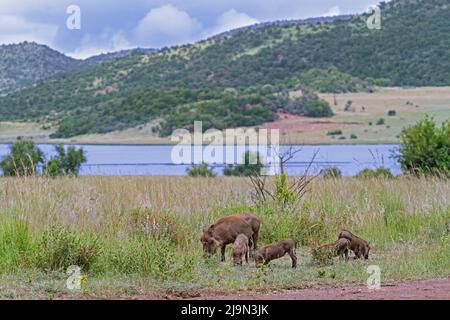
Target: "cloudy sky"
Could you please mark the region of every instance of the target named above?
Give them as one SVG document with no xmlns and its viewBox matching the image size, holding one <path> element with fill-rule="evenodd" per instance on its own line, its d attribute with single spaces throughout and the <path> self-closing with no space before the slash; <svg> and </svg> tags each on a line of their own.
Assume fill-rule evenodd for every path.
<svg viewBox="0 0 450 320">
<path fill-rule="evenodd" d="M 294 19 L 364 12 L 369 6 L 377 4 L 379 0 L 172 0 L 34 0 L 0 0 L 0 44 L 18 43 L 27 40 L 48 45 L 73 57 L 84 58 L 95 54 L 137 47 L 156 48 L 195 41 L 231 29 L 260 22 L 288 19 Z M 67 9 L 73 4 L 80 8 L 81 24 L 80 29 L 69 29 L 66 22 L 71 16 Z"/>
</svg>

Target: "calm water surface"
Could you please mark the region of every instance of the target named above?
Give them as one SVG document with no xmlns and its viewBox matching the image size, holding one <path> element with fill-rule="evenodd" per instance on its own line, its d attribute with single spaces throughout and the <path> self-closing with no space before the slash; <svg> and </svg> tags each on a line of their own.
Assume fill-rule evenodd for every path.
<svg viewBox="0 0 450 320">
<path fill-rule="evenodd" d="M 166 175 L 181 176 L 186 175 L 186 170 L 192 165 L 178 165 L 173 163 L 171 157 L 174 146 L 164 145 L 137 146 L 133 145 L 78 145 L 86 151 L 88 161 L 82 167 L 80 175 Z M 400 171 L 400 166 L 392 156 L 398 149 L 398 145 L 320 145 L 314 146 L 297 146 L 303 149 L 286 165 L 286 170 L 289 175 L 301 175 L 309 165 L 313 156 L 317 152 L 315 160 L 309 172 L 317 172 L 324 168 L 334 166 L 340 168 L 345 176 L 350 176 L 354 175 L 364 168 L 376 168 L 383 165 L 397 175 Z M 54 147 L 50 145 L 39 145 L 48 158 L 54 154 Z M 9 145 L 0 144 L 0 159 L 9 153 Z M 225 165 L 221 164 L 211 165 L 220 176 Z M 237 157 L 241 157 L 245 150 L 233 150 Z M 281 147 L 283 151 L 286 147 Z"/>
</svg>

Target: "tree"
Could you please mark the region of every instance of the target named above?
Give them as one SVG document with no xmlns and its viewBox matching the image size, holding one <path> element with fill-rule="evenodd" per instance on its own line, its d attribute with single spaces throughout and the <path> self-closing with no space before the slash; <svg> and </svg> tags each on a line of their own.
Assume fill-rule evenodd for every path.
<svg viewBox="0 0 450 320">
<path fill-rule="evenodd" d="M 441 127 L 438 127 L 434 119 L 427 116 L 425 119 L 418 122 L 414 125 L 403 130 L 400 136 L 401 143 L 400 152 L 398 159 L 403 170 L 415 175 L 421 175 L 442 174 L 450 177 L 450 121 L 448 120 L 442 123 Z"/>
<path fill-rule="evenodd" d="M 192 168 L 186 170 L 189 176 L 192 177 L 215 177 L 216 175 L 212 169 L 208 167 L 208 164 L 204 163 L 197 165 L 193 165 Z"/>
<path fill-rule="evenodd" d="M 36 170 L 38 165 L 44 162 L 43 158 L 43 154 L 41 150 L 31 141 L 26 140 L 22 141 L 18 141 L 12 145 L 10 154 L 8 155 L 1 161 L 0 166 L 2 168 L 4 176 L 31 176 L 36 174 Z"/>
<path fill-rule="evenodd" d="M 81 165 L 87 161 L 83 148 L 77 149 L 71 146 L 67 148 L 67 152 L 63 145 L 56 145 L 55 148 L 57 155 L 48 161 L 45 166 L 44 171 L 48 176 L 56 177 L 57 176 L 69 175 L 78 176 Z"/>
</svg>

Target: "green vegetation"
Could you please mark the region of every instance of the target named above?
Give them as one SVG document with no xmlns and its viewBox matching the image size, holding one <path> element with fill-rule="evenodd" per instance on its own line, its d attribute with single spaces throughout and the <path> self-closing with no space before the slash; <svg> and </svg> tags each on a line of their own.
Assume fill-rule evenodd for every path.
<svg viewBox="0 0 450 320">
<path fill-rule="evenodd" d="M 445 121 L 439 128 L 432 118 L 427 117 L 414 125 L 404 129 L 400 136 L 401 142 L 400 154 L 398 159 L 404 171 L 417 175 L 424 175 L 435 174 L 450 177 L 450 121 Z"/>
<path fill-rule="evenodd" d="M 42 151 L 31 141 L 19 141 L 11 146 L 11 152 L 0 162 L 0 166 L 5 176 L 29 176 L 37 174 L 37 165 L 43 164 L 44 160 Z"/>
<path fill-rule="evenodd" d="M 325 178 L 335 179 L 343 177 L 342 176 L 342 172 L 339 168 L 335 167 L 328 167 L 330 168 L 323 169 L 321 170 L 320 175 Z"/>
<path fill-rule="evenodd" d="M 79 172 L 82 163 L 87 162 L 83 149 L 77 149 L 71 146 L 66 149 L 61 145 L 54 146 L 57 154 L 44 164 L 44 153 L 37 147 L 33 141 L 23 140 L 25 141 L 18 141 L 12 145 L 10 154 L 4 157 L 0 164 L 4 176 L 14 176 L 18 177 L 25 176 L 33 176 L 39 174 L 37 167 L 43 165 L 44 169 L 43 171 L 44 175 L 53 177 L 62 176 L 77 176 Z"/>
<path fill-rule="evenodd" d="M 333 112 L 330 106 L 327 102 L 320 99 L 314 92 L 309 89 L 305 87 L 297 87 L 294 89 L 301 91 L 301 97 L 293 98 L 289 97 L 289 95 L 286 91 L 278 95 L 275 100 L 277 105 L 282 107 L 283 111 L 288 113 L 311 117 L 329 117 L 333 116 Z"/>
<path fill-rule="evenodd" d="M 448 0 L 423 0 L 415 1 L 395 0 L 382 5 L 383 26 L 381 30 L 369 30 L 366 25 L 367 15 L 313 25 L 283 24 L 270 24 L 260 28 L 252 28 L 225 36 L 160 51 L 151 55 L 135 52 L 75 75 L 61 77 L 9 95 L 0 99 L 0 121 L 37 120 L 60 127 L 53 137 L 68 137 L 88 133 L 103 133 L 132 127 L 162 118 L 161 135 L 167 135 L 172 127 L 188 125 L 178 118 L 179 111 L 185 116 L 201 118 L 208 122 L 206 129 L 213 127 L 257 125 L 274 119 L 272 105 L 264 103 L 268 96 L 265 92 L 261 101 L 251 104 L 245 115 L 237 119 L 227 114 L 226 120 L 222 121 L 223 114 L 216 115 L 207 110 L 211 108 L 222 112 L 233 104 L 233 113 L 247 105 L 225 100 L 226 107 L 221 108 L 222 92 L 231 87 L 247 100 L 248 89 L 273 88 L 274 96 L 299 85 L 311 85 L 315 90 L 341 92 L 370 89 L 372 85 L 407 86 L 433 86 L 450 84 L 450 61 L 445 58 L 450 49 L 450 43 L 441 40 L 447 38 L 450 13 Z M 308 99 L 307 103 L 301 99 L 281 106 L 298 114 L 314 116 L 331 116 L 329 106 L 319 99 Z M 160 104 L 149 102 L 153 99 L 168 102 L 167 110 Z M 204 95 L 200 96 L 198 90 L 202 90 Z"/>
<path fill-rule="evenodd" d="M 299 207 L 282 209 L 274 201 L 257 208 L 248 205 L 247 200 L 252 190 L 246 179 L 230 178 L 201 179 L 156 177 L 85 177 L 73 179 L 64 178 L 53 179 L 39 178 L 0 179 L 0 213 L 0 290 L 2 297 L 19 298 L 110 297 L 168 296 L 189 297 L 198 295 L 205 288 L 221 292 L 282 290 L 317 284 L 328 285 L 365 284 L 367 278 L 366 267 L 372 263 L 381 267 L 384 282 L 415 278 L 448 277 L 450 268 L 449 184 L 442 180 L 430 178 L 364 179 L 315 179 Z M 291 269 L 288 258 L 275 261 L 267 268 L 256 269 L 253 262 L 240 268 L 232 268 L 228 250 L 226 263 L 220 263 L 217 256 L 207 260 L 203 258 L 199 238 L 202 226 L 206 226 L 221 217 L 246 211 L 257 215 L 261 218 L 260 246 L 291 236 L 297 243 L 298 269 Z M 350 261 L 346 263 L 335 258 L 335 264 L 319 269 L 312 264 L 311 248 L 336 240 L 336 232 L 346 227 L 370 242 L 372 247 L 369 261 Z M 81 291 L 71 291 L 66 288 L 67 268 L 72 265 L 80 265 L 83 278 Z"/>
<path fill-rule="evenodd" d="M 187 169 L 188 176 L 193 177 L 215 177 L 216 175 L 212 169 L 210 168 L 209 168 L 208 164 L 204 163 L 201 164 L 195 165 L 193 165 L 191 169 Z"/>
<path fill-rule="evenodd" d="M 253 153 L 255 152 L 246 151 L 243 157 L 243 163 L 238 164 L 234 165 L 229 165 L 224 169 L 223 174 L 226 176 L 239 176 L 241 177 L 246 176 L 246 177 L 250 176 L 259 175 L 264 167 L 263 160 L 261 158 L 259 153 Z"/>
<path fill-rule="evenodd" d="M 388 112 L 388 116 L 396 116 L 397 114 L 396 110 L 389 110 Z"/>
<path fill-rule="evenodd" d="M 44 173 L 48 175 L 53 177 L 66 175 L 73 176 L 77 176 L 79 172 L 82 163 L 84 163 L 87 161 L 83 148 L 77 149 L 71 146 L 66 149 L 61 145 L 56 145 L 55 148 L 57 155 L 48 161 L 44 168 Z"/>
<path fill-rule="evenodd" d="M 0 45 L 0 95 L 20 89 L 31 85 L 43 80 L 50 79 L 60 74 L 72 72 L 81 67 L 79 61 L 68 57 L 46 46 L 33 43 L 25 42 L 21 44 Z"/>
<path fill-rule="evenodd" d="M 375 178 L 385 178 L 389 179 L 394 177 L 390 170 L 386 168 L 382 167 L 380 167 L 376 169 L 365 168 L 356 175 L 356 178 L 368 179 Z"/>
<path fill-rule="evenodd" d="M 376 123 L 376 125 L 380 126 L 381 125 L 385 125 L 385 119 L 383 118 L 379 118 Z"/>
<path fill-rule="evenodd" d="M 336 129 L 328 131 L 327 135 L 329 136 L 333 136 L 342 135 L 343 133 L 344 132 L 340 129 Z"/>
<path fill-rule="evenodd" d="M 93 68 L 99 64 L 129 55 L 134 52 L 147 53 L 151 53 L 155 50 L 147 49 L 143 49 L 125 50 L 91 57 L 85 60 L 80 60 L 74 59 L 52 49 L 45 45 L 41 45 L 34 42 L 26 42 L 7 45 L 0 45 L 0 95 L 12 92 L 28 87 L 46 80 L 56 79 L 65 75 L 72 75 Z"/>
<path fill-rule="evenodd" d="M 287 83 L 290 88 L 299 85 L 310 88 L 322 93 L 336 93 L 359 92 L 370 92 L 374 90 L 375 83 L 371 83 L 341 72 L 335 68 L 327 70 L 313 68 L 299 75 L 293 79 L 288 81 Z M 377 85 L 381 85 L 380 81 Z"/>
</svg>

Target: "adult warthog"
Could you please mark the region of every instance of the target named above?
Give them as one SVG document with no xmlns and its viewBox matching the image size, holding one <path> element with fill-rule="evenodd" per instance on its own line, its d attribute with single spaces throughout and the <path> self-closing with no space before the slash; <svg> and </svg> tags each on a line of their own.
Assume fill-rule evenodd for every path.
<svg viewBox="0 0 450 320">
<path fill-rule="evenodd" d="M 249 238 L 249 247 L 255 250 L 257 249 L 257 244 L 260 226 L 260 220 L 255 216 L 246 213 L 241 215 L 234 215 L 222 218 L 203 230 L 203 234 L 200 240 L 203 245 L 204 257 L 210 257 L 216 253 L 217 248 L 221 247 L 221 261 L 225 261 L 225 251 L 226 245 L 233 243 L 239 234 L 243 234 Z"/>
</svg>

